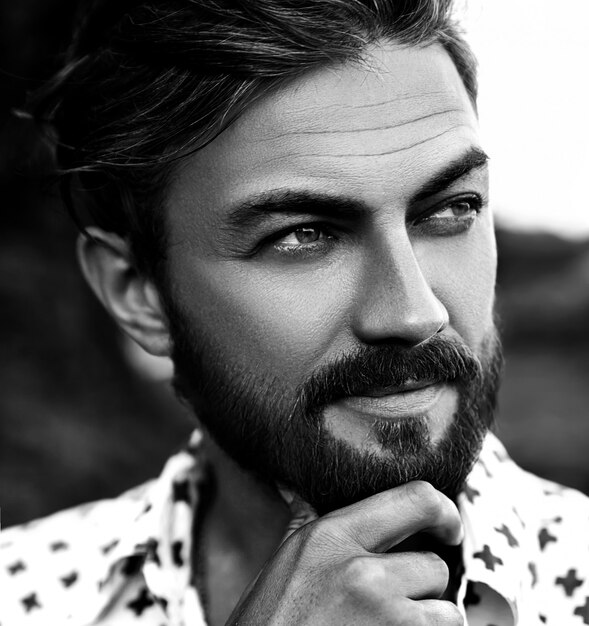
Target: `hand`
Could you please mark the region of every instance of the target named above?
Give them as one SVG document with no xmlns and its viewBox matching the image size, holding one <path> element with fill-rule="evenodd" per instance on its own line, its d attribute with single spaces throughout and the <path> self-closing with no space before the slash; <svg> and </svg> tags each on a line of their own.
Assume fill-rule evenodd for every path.
<svg viewBox="0 0 589 626">
<path fill-rule="evenodd" d="M 446 545 L 458 545 L 462 539 L 462 523 L 456 506 L 427 482 L 416 481 L 381 493 L 312 521 L 291 534 L 267 563 L 254 583 L 245 593 L 227 623 L 232 626 L 370 625 L 383 624 L 391 626 L 456 626 L 464 624 L 457 607 L 450 602 L 439 600 L 448 585 L 448 569 L 444 561 L 433 552 L 385 552 L 416 534 L 424 531 Z"/>
</svg>

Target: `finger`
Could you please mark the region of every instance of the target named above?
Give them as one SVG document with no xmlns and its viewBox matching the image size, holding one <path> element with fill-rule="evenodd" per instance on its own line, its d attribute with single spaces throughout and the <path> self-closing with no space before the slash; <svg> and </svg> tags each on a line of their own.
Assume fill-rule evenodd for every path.
<svg viewBox="0 0 589 626">
<path fill-rule="evenodd" d="M 384 552 L 418 532 L 425 532 L 437 538 L 440 542 L 451 545 L 457 545 L 462 541 L 463 533 L 462 522 L 455 504 L 430 484 L 422 481 L 414 481 L 370 497 L 324 516 L 318 523 L 330 528 L 330 535 L 336 535 L 343 542 L 351 541 L 371 552 Z"/>
<path fill-rule="evenodd" d="M 442 559 L 433 553 L 404 553 L 380 555 L 373 554 L 348 558 L 341 566 L 338 574 L 340 583 L 349 595 L 367 598 L 373 597 L 379 600 L 396 597 L 408 598 L 412 600 L 433 599 L 441 597 L 446 589 L 449 578 L 448 567 Z"/>
<path fill-rule="evenodd" d="M 415 600 L 440 598 L 446 590 L 449 580 L 449 569 L 444 560 L 433 552 L 405 552 L 373 556 L 369 557 L 383 562 L 387 572 L 389 581 L 389 588 L 393 588 L 396 594 Z"/>
<path fill-rule="evenodd" d="M 462 626 L 466 623 L 464 617 L 456 605 L 449 601 L 435 600 L 421 600 L 416 603 L 422 621 L 417 623 L 426 624 L 429 626 Z"/>
</svg>

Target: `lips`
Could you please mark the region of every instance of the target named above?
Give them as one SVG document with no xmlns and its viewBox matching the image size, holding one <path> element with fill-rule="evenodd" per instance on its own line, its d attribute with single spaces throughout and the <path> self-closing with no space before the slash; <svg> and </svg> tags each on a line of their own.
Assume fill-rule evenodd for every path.
<svg viewBox="0 0 589 626">
<path fill-rule="evenodd" d="M 397 394 L 401 394 L 431 387 L 440 384 L 440 380 L 408 380 L 401 386 L 390 386 L 368 389 L 359 393 L 354 393 L 352 397 L 372 397 L 376 398 L 386 396 Z"/>
<path fill-rule="evenodd" d="M 390 419 L 401 419 L 413 417 L 429 413 L 443 397 L 453 390 L 449 385 L 442 383 L 433 383 L 421 381 L 411 381 L 400 387 L 395 387 L 374 389 L 362 395 L 349 396 L 336 401 L 332 406 L 337 410 L 352 414 L 359 417 Z"/>
</svg>

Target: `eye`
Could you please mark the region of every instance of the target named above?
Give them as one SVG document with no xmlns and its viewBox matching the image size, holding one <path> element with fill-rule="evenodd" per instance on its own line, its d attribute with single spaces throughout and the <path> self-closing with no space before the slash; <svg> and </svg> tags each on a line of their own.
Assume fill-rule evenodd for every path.
<svg viewBox="0 0 589 626">
<path fill-rule="evenodd" d="M 312 226 L 305 226 L 296 229 L 278 241 L 276 242 L 282 245 L 301 245 L 314 243 L 320 239 L 322 235 L 322 232 L 320 228 Z"/>
<path fill-rule="evenodd" d="M 468 230 L 474 223 L 483 206 L 483 198 L 477 194 L 471 194 L 462 196 L 439 203 L 420 218 L 414 222 L 414 226 L 418 227 L 426 236 L 448 236 L 457 235 Z"/>
<path fill-rule="evenodd" d="M 274 240 L 272 244 L 277 251 L 285 253 L 300 254 L 320 252 L 326 250 L 333 241 L 334 237 L 327 232 L 327 229 L 318 224 L 314 225 L 301 225 L 287 232 L 277 236 Z"/>
<path fill-rule="evenodd" d="M 474 217 L 480 209 L 480 202 L 476 202 L 471 199 L 460 199 L 444 206 L 444 207 L 433 213 L 426 219 L 440 219 Z"/>
</svg>

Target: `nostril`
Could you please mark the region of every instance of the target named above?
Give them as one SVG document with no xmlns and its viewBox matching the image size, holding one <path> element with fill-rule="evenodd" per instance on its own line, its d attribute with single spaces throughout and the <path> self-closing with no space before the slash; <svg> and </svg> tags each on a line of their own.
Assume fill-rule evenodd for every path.
<svg viewBox="0 0 589 626">
<path fill-rule="evenodd" d="M 422 339 L 419 343 L 411 345 L 416 346 L 426 343 L 436 335 L 444 330 L 448 325 L 449 319 L 446 313 L 445 319 L 440 322 L 437 327 L 434 331 L 430 333 L 426 333 L 427 336 Z"/>
<path fill-rule="evenodd" d="M 408 297 L 396 296 L 367 299 L 363 301 L 356 322 L 356 334 L 364 343 L 387 343 L 392 342 L 409 347 L 419 345 L 426 342 L 449 326 L 449 316 L 446 309 L 428 287 L 428 293 L 412 294 Z"/>
</svg>

